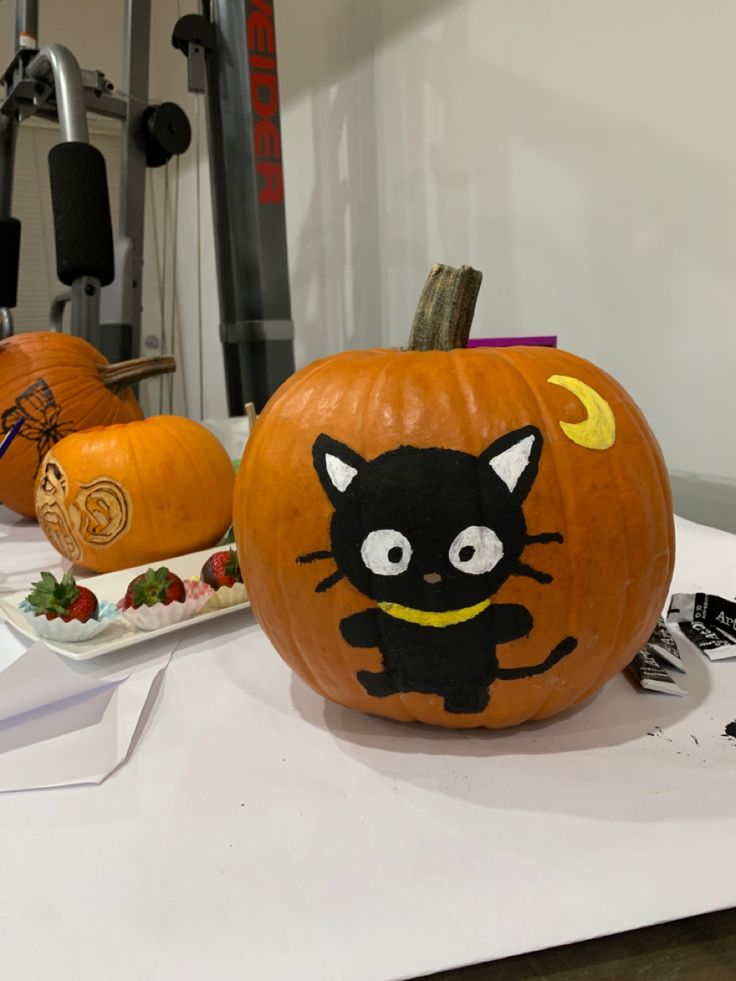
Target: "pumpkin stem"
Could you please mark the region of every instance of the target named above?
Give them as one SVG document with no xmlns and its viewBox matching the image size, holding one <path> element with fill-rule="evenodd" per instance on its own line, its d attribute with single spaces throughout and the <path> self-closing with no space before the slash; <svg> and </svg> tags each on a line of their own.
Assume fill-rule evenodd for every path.
<svg viewBox="0 0 736 981">
<path fill-rule="evenodd" d="M 159 356 L 134 359 L 114 364 L 97 364 L 98 372 L 103 383 L 113 392 L 117 394 L 121 390 L 147 378 L 176 371 L 176 359 L 172 356 Z"/>
<path fill-rule="evenodd" d="M 435 264 L 430 271 L 419 299 L 412 327 L 408 348 L 415 351 L 438 350 L 448 350 L 467 347 L 477 297 L 483 274 L 469 266 L 453 267 L 442 264 Z"/>
</svg>

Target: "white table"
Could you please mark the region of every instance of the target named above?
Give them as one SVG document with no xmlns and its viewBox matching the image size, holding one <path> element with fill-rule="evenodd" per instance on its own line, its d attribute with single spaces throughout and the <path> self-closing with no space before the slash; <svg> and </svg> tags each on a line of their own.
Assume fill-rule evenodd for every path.
<svg viewBox="0 0 736 981">
<path fill-rule="evenodd" d="M 640 693 L 621 675 L 585 706 L 558 719 L 503 733 L 438 731 L 375 719 L 326 703 L 291 675 L 249 615 L 235 614 L 211 625 L 192 626 L 169 668 L 160 698 L 129 761 L 102 785 L 0 796 L 0 976 L 15 981 L 133 981 L 279 979 L 356 981 L 408 977 L 736 905 L 736 741 L 721 735 L 736 713 L 736 663 L 688 659 L 687 699 Z M 736 592 L 736 537 L 678 521 L 679 558 L 674 588 Z M 59 565 L 36 529 L 0 509 L 0 589 L 11 591 L 39 569 Z M 0 653 L 8 660 L 24 645 L 0 625 Z"/>
</svg>

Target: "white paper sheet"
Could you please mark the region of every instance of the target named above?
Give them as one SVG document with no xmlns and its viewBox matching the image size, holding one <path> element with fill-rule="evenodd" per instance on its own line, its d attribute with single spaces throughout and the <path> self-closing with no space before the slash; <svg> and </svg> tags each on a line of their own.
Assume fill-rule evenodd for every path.
<svg viewBox="0 0 736 981">
<path fill-rule="evenodd" d="M 166 691 L 129 763 L 100 787 L 60 789 L 51 793 L 5 795 L 0 808 L 0 921 L 4 925 L 0 978 L 33 981 L 53 975 L 55 981 L 179 981 L 263 979 L 278 981 L 391 981 L 736 905 L 736 740 L 724 732 L 736 715 L 736 661 L 716 663 L 686 651 L 688 697 L 680 699 L 639 691 L 620 675 L 584 706 L 551 720 L 503 732 L 450 732 L 378 719 L 328 703 L 293 676 L 247 613 L 186 631 L 166 679 Z M 678 521 L 678 567 L 672 589 L 736 593 L 736 537 Z"/>
<path fill-rule="evenodd" d="M 150 647 L 136 659 L 84 669 L 50 650 L 38 641 L 0 672 L 0 792 L 46 788 L 72 784 L 99 783 L 124 761 L 159 689 L 162 675 L 171 658 L 171 643 L 164 651 Z"/>
</svg>

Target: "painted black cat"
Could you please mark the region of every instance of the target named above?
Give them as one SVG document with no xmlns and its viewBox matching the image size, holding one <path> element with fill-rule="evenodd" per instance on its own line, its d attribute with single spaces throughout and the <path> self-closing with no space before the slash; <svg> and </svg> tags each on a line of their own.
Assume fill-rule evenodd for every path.
<svg viewBox="0 0 736 981">
<path fill-rule="evenodd" d="M 520 561 L 527 544 L 564 541 L 557 531 L 528 536 L 522 506 L 535 480 L 542 448 L 542 435 L 536 427 L 528 426 L 500 437 L 478 457 L 461 451 L 403 446 L 367 461 L 348 446 L 322 433 L 313 445 L 314 467 L 334 510 L 331 522 L 331 550 L 314 552 L 298 558 L 299 563 L 332 558 L 338 569 L 315 587 L 320 593 L 345 577 L 362 593 L 378 605 L 343 619 L 339 625 L 344 639 L 355 648 L 378 648 L 383 658 L 382 672 L 357 671 L 357 679 L 369 694 L 380 698 L 403 691 L 441 695 L 448 713 L 477 713 L 488 706 L 490 687 L 496 679 L 512 680 L 543 673 L 576 648 L 578 640 L 568 635 L 540 664 L 511 668 L 499 667 L 496 646 L 527 636 L 534 626 L 530 611 L 518 604 L 492 604 L 490 598 L 511 575 L 524 575 L 546 584 L 552 577 Z"/>
</svg>

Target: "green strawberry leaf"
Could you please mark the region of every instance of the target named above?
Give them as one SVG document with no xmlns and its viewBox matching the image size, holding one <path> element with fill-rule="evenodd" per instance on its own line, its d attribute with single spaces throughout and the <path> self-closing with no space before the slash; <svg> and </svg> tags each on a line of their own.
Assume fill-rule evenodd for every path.
<svg viewBox="0 0 736 981">
<path fill-rule="evenodd" d="M 62 616 L 67 614 L 69 608 L 79 595 L 79 590 L 71 573 L 65 573 L 60 582 L 49 572 L 41 572 L 41 580 L 31 584 L 32 588 L 26 599 L 34 611 L 38 613 L 55 613 Z"/>
<path fill-rule="evenodd" d="M 224 571 L 225 575 L 229 576 L 238 581 L 241 579 L 241 574 L 236 550 L 230 548 Z"/>
</svg>

